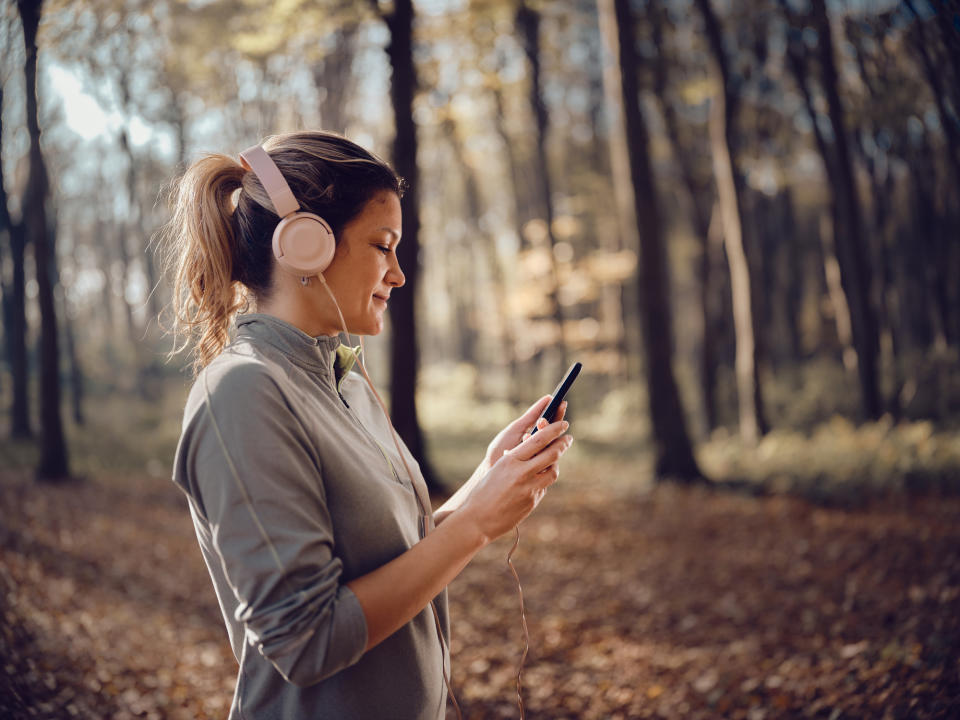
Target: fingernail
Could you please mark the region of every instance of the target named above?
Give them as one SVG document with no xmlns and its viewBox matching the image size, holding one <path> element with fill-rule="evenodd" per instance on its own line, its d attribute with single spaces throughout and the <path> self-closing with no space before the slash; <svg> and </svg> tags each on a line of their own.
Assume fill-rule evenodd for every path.
<svg viewBox="0 0 960 720">
<path fill-rule="evenodd" d="M 567 430 L 569 427 L 569 422 L 565 421 L 563 421 L 562 424 L 562 428 L 563 430 Z"/>
<path fill-rule="evenodd" d="M 543 428 L 547 426 L 548 424 L 547 420 L 544 418 L 540 418 L 538 421 L 537 425 L 539 428 Z"/>
</svg>

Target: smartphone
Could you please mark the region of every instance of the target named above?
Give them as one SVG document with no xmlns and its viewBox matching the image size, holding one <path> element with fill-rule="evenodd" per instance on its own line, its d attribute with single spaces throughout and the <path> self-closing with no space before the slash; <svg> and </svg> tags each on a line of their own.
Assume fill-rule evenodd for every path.
<svg viewBox="0 0 960 720">
<path fill-rule="evenodd" d="M 547 407 L 540 417 L 546 419 L 549 424 L 553 422 L 563 400 L 583 366 L 580 362 L 574 362 L 553 392 L 551 400 Z M 537 431 L 536 423 L 530 435 L 534 435 Z"/>
</svg>

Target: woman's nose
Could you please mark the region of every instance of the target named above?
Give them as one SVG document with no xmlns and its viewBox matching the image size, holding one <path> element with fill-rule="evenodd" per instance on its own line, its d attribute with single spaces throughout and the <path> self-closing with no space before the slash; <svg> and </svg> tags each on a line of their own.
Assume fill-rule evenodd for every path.
<svg viewBox="0 0 960 720">
<path fill-rule="evenodd" d="M 385 279 L 388 284 L 394 287 L 402 287 L 405 283 L 405 276 L 400 267 L 399 262 L 394 254 L 394 260 L 387 272 Z"/>
</svg>

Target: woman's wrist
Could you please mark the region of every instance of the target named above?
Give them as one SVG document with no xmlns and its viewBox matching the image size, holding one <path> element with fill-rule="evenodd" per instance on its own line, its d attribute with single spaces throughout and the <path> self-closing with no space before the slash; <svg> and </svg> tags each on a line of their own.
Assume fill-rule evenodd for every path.
<svg viewBox="0 0 960 720">
<path fill-rule="evenodd" d="M 433 513 L 434 524 L 438 526 L 445 520 L 463 504 L 476 485 L 488 471 L 489 467 L 485 458 L 476 469 L 469 479 L 458 488 L 456 492 Z"/>
<path fill-rule="evenodd" d="M 469 546 L 477 550 L 481 549 L 490 543 L 492 539 L 483 530 L 469 507 L 461 506 L 445 515 L 446 526 L 466 541 Z"/>
</svg>

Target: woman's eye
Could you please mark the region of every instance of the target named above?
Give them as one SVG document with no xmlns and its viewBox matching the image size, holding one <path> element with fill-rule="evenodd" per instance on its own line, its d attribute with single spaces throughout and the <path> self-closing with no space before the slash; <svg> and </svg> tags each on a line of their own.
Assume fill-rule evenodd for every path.
<svg viewBox="0 0 960 720">
<path fill-rule="evenodd" d="M 378 249 L 384 254 L 389 254 L 391 250 L 390 246 L 384 245 L 378 245 L 377 248 Z"/>
</svg>

